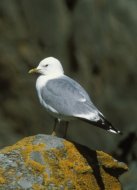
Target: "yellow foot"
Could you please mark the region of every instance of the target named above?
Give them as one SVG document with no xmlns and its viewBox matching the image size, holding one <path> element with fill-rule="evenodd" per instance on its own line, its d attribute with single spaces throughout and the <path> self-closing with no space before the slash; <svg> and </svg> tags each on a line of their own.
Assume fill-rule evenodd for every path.
<svg viewBox="0 0 137 190">
<path fill-rule="evenodd" d="M 54 136 L 56 136 L 56 132 L 54 130 L 51 135 Z"/>
</svg>

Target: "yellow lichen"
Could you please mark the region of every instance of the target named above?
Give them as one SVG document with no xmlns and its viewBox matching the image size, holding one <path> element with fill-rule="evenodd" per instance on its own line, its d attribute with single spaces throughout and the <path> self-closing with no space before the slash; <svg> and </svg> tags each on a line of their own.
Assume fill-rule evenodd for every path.
<svg viewBox="0 0 137 190">
<path fill-rule="evenodd" d="M 30 159 L 31 160 L 28 160 L 27 164 L 35 170 L 40 171 L 38 172 L 43 172 L 45 170 L 45 166 L 35 161 Z"/>
<path fill-rule="evenodd" d="M 62 184 L 63 186 L 67 186 L 67 183 L 71 183 L 72 185 L 72 189 L 83 190 L 85 190 L 90 189 L 92 184 L 94 184 L 94 187 L 98 185 L 97 184 L 95 185 L 96 180 L 95 179 L 94 177 L 91 177 L 92 168 L 89 166 L 85 158 L 83 158 L 72 143 L 67 142 L 69 141 L 64 141 L 64 149 L 54 149 L 54 147 L 51 151 L 54 158 L 55 159 L 51 159 L 50 154 L 50 152 L 46 152 L 42 155 L 44 155 L 45 163 L 46 161 L 49 165 L 50 163 L 50 168 L 52 175 L 52 177 L 49 177 L 44 171 L 44 177 L 45 185 L 48 186 L 49 184 L 53 184 L 57 187 Z M 84 183 L 85 178 L 87 182 L 90 181 L 91 181 L 89 184 L 89 188 L 85 188 L 85 181 Z M 83 174 L 85 177 L 84 181 L 83 179 Z"/>
<path fill-rule="evenodd" d="M 73 144 L 66 141 L 64 143 L 67 151 L 68 157 L 67 156 L 68 165 L 73 163 L 73 167 L 75 171 L 79 173 L 92 172 L 92 168 L 90 167 L 85 158 L 81 155 L 80 154 Z"/>
<path fill-rule="evenodd" d="M 31 153 L 36 151 L 40 152 L 38 151 L 43 151 L 45 147 L 45 146 L 46 145 L 41 143 L 36 145 L 30 144 L 29 144 L 22 149 L 21 151 L 22 155 L 26 162 L 27 161 L 31 158 L 30 157 Z"/>
<path fill-rule="evenodd" d="M 29 144 L 24 148 L 21 150 L 21 153 L 24 159 L 24 161 L 26 165 L 31 167 L 35 170 L 40 171 L 38 172 L 43 172 L 43 171 L 45 168 L 45 166 L 31 159 L 31 154 L 32 152 L 36 152 L 36 151 L 41 153 L 41 155 L 45 147 L 45 146 L 46 145 L 41 143 L 36 145 L 30 144 Z"/>
<path fill-rule="evenodd" d="M 3 153 L 7 153 L 17 149 L 20 150 L 21 153 L 24 159 L 24 161 L 27 166 L 31 166 L 33 169 L 38 171 L 41 172 L 45 169 L 45 168 L 46 167 L 41 164 L 37 162 L 32 160 L 31 157 L 31 153 L 35 151 L 40 151 L 42 154 L 43 149 L 45 148 L 45 144 L 43 144 L 41 143 L 36 145 L 32 144 L 34 138 L 33 136 L 31 137 L 27 137 L 13 145 L 5 148 L 0 152 Z"/>
<path fill-rule="evenodd" d="M 2 184 L 6 183 L 6 180 L 3 174 L 4 172 L 4 170 L 0 168 L 0 184 Z"/>
<path fill-rule="evenodd" d="M 105 153 L 102 151 L 96 151 L 97 153 L 97 157 L 100 164 L 108 168 L 118 168 L 116 169 L 120 168 L 123 168 L 124 170 L 128 170 L 128 169 L 127 165 L 123 163 L 121 164 L 111 156 L 106 153 Z"/>
<path fill-rule="evenodd" d="M 33 189 L 34 190 L 43 190 L 46 189 L 42 186 L 44 185 L 35 184 L 34 183 L 32 187 Z"/>
<path fill-rule="evenodd" d="M 105 186 L 105 190 L 111 190 L 109 189 L 114 190 L 121 190 L 121 186 L 118 179 L 106 172 L 105 171 L 103 167 L 100 167 L 100 171 L 104 186 Z"/>
<path fill-rule="evenodd" d="M 86 159 L 80 154 L 73 144 L 69 142 L 64 140 L 64 148 L 56 149 L 58 148 L 53 148 L 47 151 L 44 143 L 38 144 L 33 144 L 34 137 L 25 138 L 14 145 L 6 148 L 0 152 L 5 153 L 18 149 L 22 157 L 26 166 L 34 173 L 32 174 L 40 175 L 43 179 L 43 185 L 37 184 L 33 184 L 33 190 L 43 190 L 51 184 L 55 184 L 54 185 L 57 190 L 61 185 L 67 189 L 69 183 L 69 189 L 86 190 L 92 189 L 97 190 L 101 189 L 98 183 L 94 174 L 95 170 L 95 165 L 93 168 L 88 164 Z M 98 164 L 99 170 L 99 174 L 102 180 L 106 190 L 112 189 L 116 190 L 120 190 L 120 185 L 118 179 L 105 171 L 103 167 L 113 168 L 117 168 L 122 166 L 118 166 L 118 162 L 114 160 L 111 156 L 100 151 L 96 151 L 97 161 L 93 160 L 93 163 Z M 43 160 L 43 164 L 40 163 L 32 159 L 32 153 L 37 152 L 40 154 Z M 5 183 L 6 181 L 3 174 L 3 171 L 0 170 L 0 184 Z M 6 174 L 13 175 L 14 171 L 9 170 Z M 20 178 L 21 176 L 17 177 Z"/>
<path fill-rule="evenodd" d="M 20 149 L 24 148 L 30 144 L 31 144 L 32 140 L 33 142 L 34 136 L 30 136 L 32 137 L 27 137 L 23 139 L 15 144 L 11 146 L 9 146 L 1 150 L 1 153 L 4 153 L 2 154 L 10 152 L 13 150 Z"/>
<path fill-rule="evenodd" d="M 0 184 L 4 184 L 6 182 L 5 178 L 3 178 L 0 174 Z"/>
</svg>

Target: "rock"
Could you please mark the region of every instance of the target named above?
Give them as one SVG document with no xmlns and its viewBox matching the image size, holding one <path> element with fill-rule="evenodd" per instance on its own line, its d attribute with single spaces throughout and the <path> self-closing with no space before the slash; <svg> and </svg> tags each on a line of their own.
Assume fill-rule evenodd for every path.
<svg viewBox="0 0 137 190">
<path fill-rule="evenodd" d="M 65 190 L 80 189 L 84 190 L 101 189 L 115 190 L 121 189 L 121 186 L 118 177 L 122 173 L 127 170 L 127 166 L 123 163 L 119 162 L 113 158 L 109 155 L 101 151 L 94 151 L 80 145 L 72 143 L 64 139 L 47 135 L 37 135 L 35 136 L 27 137 L 13 145 L 5 148 L 0 151 L 0 190 L 20 189 L 25 190 L 27 189 L 32 190 Z"/>
<path fill-rule="evenodd" d="M 125 173 L 125 174 L 120 177 L 120 179 L 122 186 L 124 190 L 132 190 L 136 189 L 137 185 L 137 163 L 136 161 L 132 161 L 134 162 L 130 162 L 132 163 L 128 165 L 129 167 L 129 171 Z"/>
<path fill-rule="evenodd" d="M 137 18 L 136 14 L 137 6 L 137 1 L 121 0 L 102 1 L 90 0 L 85 1 L 71 0 L 60 1 L 54 0 L 49 1 L 41 0 L 19 0 L 0 0 L 0 70 L 0 100 L 1 104 L 0 109 L 0 148 L 15 143 L 19 139 L 32 134 L 45 133 L 51 134 L 53 121 L 41 106 L 38 100 L 35 88 L 35 76 L 28 76 L 28 70 L 37 66 L 40 60 L 48 56 L 54 56 L 61 60 L 65 73 L 79 82 L 88 92 L 97 106 L 112 123 L 113 125 L 124 133 L 124 140 L 129 133 L 136 133 L 136 127 L 137 119 L 136 115 L 137 111 L 136 101 L 137 93 L 136 87 L 137 81 L 137 68 L 136 70 L 137 58 L 136 48 L 137 40 Z M 110 152 L 118 151 L 118 145 L 122 138 L 114 135 L 108 135 L 103 131 L 87 126 L 85 131 L 85 124 L 79 121 L 79 132 L 76 125 L 72 121 L 71 128 L 68 132 L 70 138 L 91 148 L 100 149 Z M 137 151 L 134 145 L 129 152 L 130 155 Z M 101 141 L 95 141 L 98 137 Z M 133 159 L 137 161 L 137 156 Z M 122 154 L 125 150 L 121 150 Z"/>
</svg>

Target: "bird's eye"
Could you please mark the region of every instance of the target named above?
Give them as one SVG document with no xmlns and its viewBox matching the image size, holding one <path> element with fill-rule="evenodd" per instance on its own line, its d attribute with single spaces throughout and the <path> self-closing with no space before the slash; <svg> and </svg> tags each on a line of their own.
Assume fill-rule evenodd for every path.
<svg viewBox="0 0 137 190">
<path fill-rule="evenodd" d="M 47 64 L 45 65 L 43 66 L 46 67 L 49 65 Z"/>
</svg>

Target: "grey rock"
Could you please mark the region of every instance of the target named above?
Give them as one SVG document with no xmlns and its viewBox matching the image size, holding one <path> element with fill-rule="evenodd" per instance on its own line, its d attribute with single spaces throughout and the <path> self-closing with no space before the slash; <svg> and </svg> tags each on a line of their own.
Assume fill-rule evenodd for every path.
<svg viewBox="0 0 137 190">
<path fill-rule="evenodd" d="M 32 187 L 32 183 L 28 180 L 30 179 L 22 178 L 18 181 L 19 186 L 23 189 L 30 189 Z"/>
<path fill-rule="evenodd" d="M 89 151 L 88 157 L 86 161 L 86 152 L 84 152 L 85 158 L 81 155 L 72 143 L 61 138 L 45 135 L 37 135 L 32 137 L 28 137 L 18 142 L 14 145 L 1 150 L 0 153 L 0 189 L 5 190 L 9 189 L 10 190 L 14 189 L 25 190 L 35 190 L 39 189 L 50 190 L 65 190 L 66 188 L 69 190 L 80 188 L 86 190 L 98 188 L 101 188 L 99 181 L 102 178 L 104 181 L 104 187 L 108 187 L 110 183 L 111 185 L 120 189 L 121 186 L 119 182 L 118 178 L 123 172 L 127 170 L 127 166 L 123 163 L 121 163 L 114 159 L 110 156 L 100 151 Z M 105 178 L 106 172 L 103 168 L 109 169 L 110 172 L 108 176 L 111 175 L 111 177 Z M 98 172 L 98 166 L 103 173 Z M 101 175 L 97 180 L 95 179 L 100 175 Z M 92 164 L 90 166 L 87 161 Z M 113 176 L 113 171 L 116 171 Z M 92 160 L 91 162 L 89 158 Z"/>
<path fill-rule="evenodd" d="M 46 150 L 53 148 L 64 148 L 63 142 L 61 138 L 55 138 L 54 136 L 48 135 L 46 135 L 40 134 L 36 136 L 34 142 L 33 143 L 35 144 L 44 143 L 44 144 L 48 142 L 48 144 L 46 144 Z"/>
</svg>

